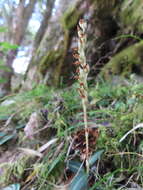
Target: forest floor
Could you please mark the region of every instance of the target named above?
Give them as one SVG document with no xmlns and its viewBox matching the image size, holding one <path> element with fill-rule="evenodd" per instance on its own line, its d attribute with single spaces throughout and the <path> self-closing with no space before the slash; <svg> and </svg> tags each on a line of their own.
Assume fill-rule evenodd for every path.
<svg viewBox="0 0 143 190">
<path fill-rule="evenodd" d="M 95 83 L 89 84 L 89 99 L 88 116 L 89 138 L 90 160 L 90 171 L 87 176 L 85 169 L 84 157 L 85 151 L 85 144 L 83 115 L 81 101 L 77 89 L 77 84 L 67 88 L 57 89 L 51 88 L 41 85 L 30 91 L 9 96 L 1 99 L 0 114 L 0 186 L 1 190 L 42 190 L 59 189 L 82 190 L 86 189 L 93 190 L 111 190 L 136 189 L 143 189 L 143 98 L 142 94 L 143 90 L 143 83 L 137 81 L 133 75 L 128 79 L 122 79 L 110 82 L 106 82 L 102 79 Z"/>
</svg>

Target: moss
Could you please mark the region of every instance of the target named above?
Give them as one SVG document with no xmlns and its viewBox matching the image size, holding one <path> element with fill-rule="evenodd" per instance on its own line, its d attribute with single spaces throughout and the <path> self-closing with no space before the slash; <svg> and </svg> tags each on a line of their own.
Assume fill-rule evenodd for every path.
<svg viewBox="0 0 143 190">
<path fill-rule="evenodd" d="M 97 7 L 101 10 L 102 8 L 102 10 L 105 9 L 107 10 L 108 7 L 108 11 L 109 10 L 113 9 L 113 6 L 114 8 L 117 3 L 117 1 L 115 0 L 93 0 L 93 1 Z"/>
<path fill-rule="evenodd" d="M 46 76 L 48 69 L 52 69 L 51 74 L 52 72 L 52 76 L 50 77 L 50 81 L 47 82 L 51 84 L 54 86 L 58 86 L 60 81 L 61 71 L 62 73 L 62 67 L 65 61 L 66 55 L 67 55 L 67 51 L 69 46 L 69 35 L 70 35 L 68 30 L 65 30 L 64 33 L 64 39 L 65 40 L 61 41 L 61 45 L 58 46 L 62 48 L 58 48 L 58 50 L 54 51 L 48 51 L 46 55 L 41 59 L 39 66 L 39 71 L 41 75 L 41 79 L 44 79 L 45 75 Z M 52 68 L 51 66 L 52 64 Z"/>
<path fill-rule="evenodd" d="M 81 11 L 76 9 L 77 8 L 73 6 L 73 7 L 68 8 L 63 15 L 61 19 L 61 21 L 62 25 L 65 30 L 70 30 L 75 26 L 77 25 L 78 20 L 82 13 Z"/>
<path fill-rule="evenodd" d="M 104 77 L 106 78 L 110 78 L 110 76 L 118 74 L 120 74 L 124 76 L 126 76 L 133 72 L 134 72 L 134 68 L 139 68 L 137 69 L 141 72 L 139 73 L 140 75 L 143 71 L 143 67 L 142 64 L 143 58 L 142 54 L 143 50 L 143 41 L 140 42 L 127 48 L 116 55 L 112 58 L 102 70 L 100 74 Z"/>
<path fill-rule="evenodd" d="M 41 60 L 40 64 L 39 65 L 39 69 L 40 73 L 44 76 L 46 73 L 48 69 L 51 65 L 52 64 L 56 63 L 54 62 L 59 62 L 60 58 L 61 60 L 62 50 L 58 50 L 60 51 L 51 51 L 46 54 Z"/>
<path fill-rule="evenodd" d="M 47 52 L 47 54 L 42 58 L 40 63 L 39 66 L 39 70 L 42 76 L 41 78 L 43 79 L 46 75 L 49 68 L 51 69 L 52 68 L 52 75 L 50 83 L 51 84 L 55 86 L 58 86 L 60 81 L 61 71 L 62 73 L 62 68 L 63 64 L 64 64 L 68 49 L 69 45 L 69 37 L 70 35 L 68 30 L 65 30 L 64 33 L 64 39 L 65 40 L 61 41 L 61 45 L 58 46 L 62 48 L 60 48 L 59 47 L 57 51 L 51 51 Z M 51 66 L 52 64 L 52 67 Z"/>
<path fill-rule="evenodd" d="M 18 156 L 14 158 L 17 159 L 15 162 L 11 162 L 11 161 L 0 164 L 0 168 L 2 171 L 0 180 L 0 184 L 3 186 L 4 186 L 11 182 L 12 183 L 14 178 L 15 179 L 20 180 L 22 178 L 26 168 L 28 167 L 28 162 L 29 158 L 26 156 L 24 155 L 18 158 Z M 12 154 L 11 157 L 13 156 Z"/>
<path fill-rule="evenodd" d="M 67 30 L 65 30 L 64 39 L 64 47 L 62 53 L 62 55 L 60 61 L 55 70 L 54 75 L 55 76 L 54 81 L 53 81 L 56 86 L 59 84 L 60 80 L 61 73 L 62 71 L 62 67 L 64 63 L 67 53 L 69 44 L 69 31 Z"/>
<path fill-rule="evenodd" d="M 124 85 L 112 86 L 106 82 L 106 83 L 100 84 L 96 88 L 90 89 L 93 95 L 94 99 L 101 98 L 110 98 L 110 102 L 108 106 L 104 106 L 100 104 L 99 107 L 102 106 L 102 110 L 95 110 L 95 114 L 91 116 L 95 118 L 99 112 L 104 113 L 108 113 L 108 116 L 103 119 L 107 118 L 107 122 L 103 123 L 99 128 L 100 134 L 97 140 L 96 146 L 99 150 L 104 148 L 105 152 L 102 156 L 102 163 L 106 163 L 105 170 L 111 164 L 110 169 L 110 173 L 112 170 L 116 171 L 116 169 L 123 168 L 122 172 L 126 170 L 128 173 L 123 172 L 128 179 L 129 172 L 134 173 L 134 169 L 136 172 L 136 168 L 141 163 L 137 157 L 137 155 L 128 154 L 120 155 L 121 152 L 130 152 L 134 154 L 138 153 L 139 146 L 143 147 L 142 146 L 142 136 L 140 136 L 138 132 L 136 133 L 128 135 L 124 141 L 120 142 L 119 141 L 131 128 L 137 124 L 142 122 L 143 118 L 143 104 L 142 105 L 143 100 L 139 96 L 135 97 L 134 94 L 139 94 L 142 92 L 143 86 L 142 84 L 134 84 L 134 82 L 125 87 Z M 101 114 L 100 117 L 98 115 L 98 119 L 103 118 Z M 121 175 L 121 171 L 120 173 L 118 169 L 118 174 Z M 114 106 L 111 102 L 115 102 Z M 123 112 L 123 105 L 125 106 Z M 138 139 L 134 141 L 134 138 Z M 136 142 L 133 146 L 133 142 Z M 123 88 L 125 90 L 122 92 Z M 133 136 L 136 134 L 136 137 Z M 93 112 L 94 110 L 92 110 L 92 114 Z M 96 105 L 97 107 L 97 102 Z"/>
<path fill-rule="evenodd" d="M 122 5 L 120 13 L 121 23 L 123 23 L 123 27 L 126 26 L 126 29 L 124 30 L 135 30 L 141 33 L 142 31 L 143 33 L 143 25 L 141 24 L 143 19 L 143 2 L 142 0 L 138 0 L 134 1 L 135 0 L 132 0 L 128 1 L 124 1 Z"/>
</svg>

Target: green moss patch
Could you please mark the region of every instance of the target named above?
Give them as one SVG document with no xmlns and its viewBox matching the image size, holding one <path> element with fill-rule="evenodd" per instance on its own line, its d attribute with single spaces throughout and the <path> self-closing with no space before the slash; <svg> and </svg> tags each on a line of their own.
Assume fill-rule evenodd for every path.
<svg viewBox="0 0 143 190">
<path fill-rule="evenodd" d="M 62 25 L 65 30 L 69 30 L 76 26 L 77 23 L 79 18 L 81 15 L 81 11 L 76 9 L 74 6 L 69 8 L 68 8 L 63 15 L 61 19 L 61 21 Z"/>
<path fill-rule="evenodd" d="M 125 31 L 126 30 L 130 31 L 129 30 L 133 31 L 135 30 L 141 33 L 143 32 L 143 27 L 142 23 L 143 19 L 143 1 L 141 0 L 131 0 L 129 1 L 125 0 L 122 5 L 120 13 L 121 23 L 123 23 L 123 27 L 125 27 Z"/>
<path fill-rule="evenodd" d="M 142 74 L 143 68 L 143 64 L 142 66 L 143 58 L 142 54 L 143 50 L 143 41 L 140 42 L 135 44 L 129 47 L 128 47 L 113 57 L 102 70 L 100 74 L 106 78 L 110 78 L 112 75 L 116 75 L 121 74 L 119 75 L 127 76 L 131 74 L 131 73 L 135 71 L 133 69 L 136 67 Z"/>
<path fill-rule="evenodd" d="M 51 67 L 52 63 L 54 65 L 58 65 L 59 62 L 61 58 L 61 54 L 62 50 L 58 51 L 51 51 L 46 54 L 48 55 L 46 55 L 42 58 L 40 63 L 39 66 L 39 70 L 42 75 L 45 75 L 50 65 Z"/>
</svg>

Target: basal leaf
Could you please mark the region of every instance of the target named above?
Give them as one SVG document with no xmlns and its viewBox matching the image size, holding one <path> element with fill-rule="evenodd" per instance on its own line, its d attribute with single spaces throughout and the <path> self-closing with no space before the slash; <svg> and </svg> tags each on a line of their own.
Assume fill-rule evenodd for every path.
<svg viewBox="0 0 143 190">
<path fill-rule="evenodd" d="M 0 138 L 5 136 L 6 134 L 7 133 L 1 132 L 0 133 Z"/>
<path fill-rule="evenodd" d="M 62 155 L 58 157 L 51 163 L 48 173 L 46 174 L 49 175 L 56 166 L 61 160 L 62 159 Z"/>
<path fill-rule="evenodd" d="M 25 127 L 25 124 L 20 124 L 22 125 L 19 125 L 15 128 L 17 129 L 21 129 Z"/>
<path fill-rule="evenodd" d="M 80 172 L 84 173 L 85 172 L 83 168 L 82 166 L 81 168 L 82 164 L 80 162 L 76 161 L 69 161 L 68 167 L 69 169 L 70 170 L 75 173 Z"/>
<path fill-rule="evenodd" d="M 70 185 L 69 190 L 87 190 L 88 188 L 88 177 L 86 173 L 83 173 L 79 172 L 77 176 L 75 176 L 71 184 Z"/>
<path fill-rule="evenodd" d="M 97 152 L 92 156 L 91 157 L 89 160 L 89 165 L 91 166 L 99 159 L 100 159 L 101 156 L 104 151 L 105 150 L 101 150 Z"/>
<path fill-rule="evenodd" d="M 0 138 L 0 145 L 4 144 L 5 143 L 15 137 L 15 134 L 10 134 L 12 135 L 7 135 L 2 138 Z"/>
</svg>

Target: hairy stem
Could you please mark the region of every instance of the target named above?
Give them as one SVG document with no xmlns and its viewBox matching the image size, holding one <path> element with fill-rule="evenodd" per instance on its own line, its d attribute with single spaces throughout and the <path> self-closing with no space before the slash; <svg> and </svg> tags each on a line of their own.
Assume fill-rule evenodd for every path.
<svg viewBox="0 0 143 190">
<path fill-rule="evenodd" d="M 87 109 L 85 99 L 82 99 L 83 110 L 84 114 L 84 121 L 85 133 L 86 147 L 86 170 L 88 174 L 89 172 L 89 139 L 88 141 L 89 137 L 88 129 L 87 118 Z"/>
</svg>

